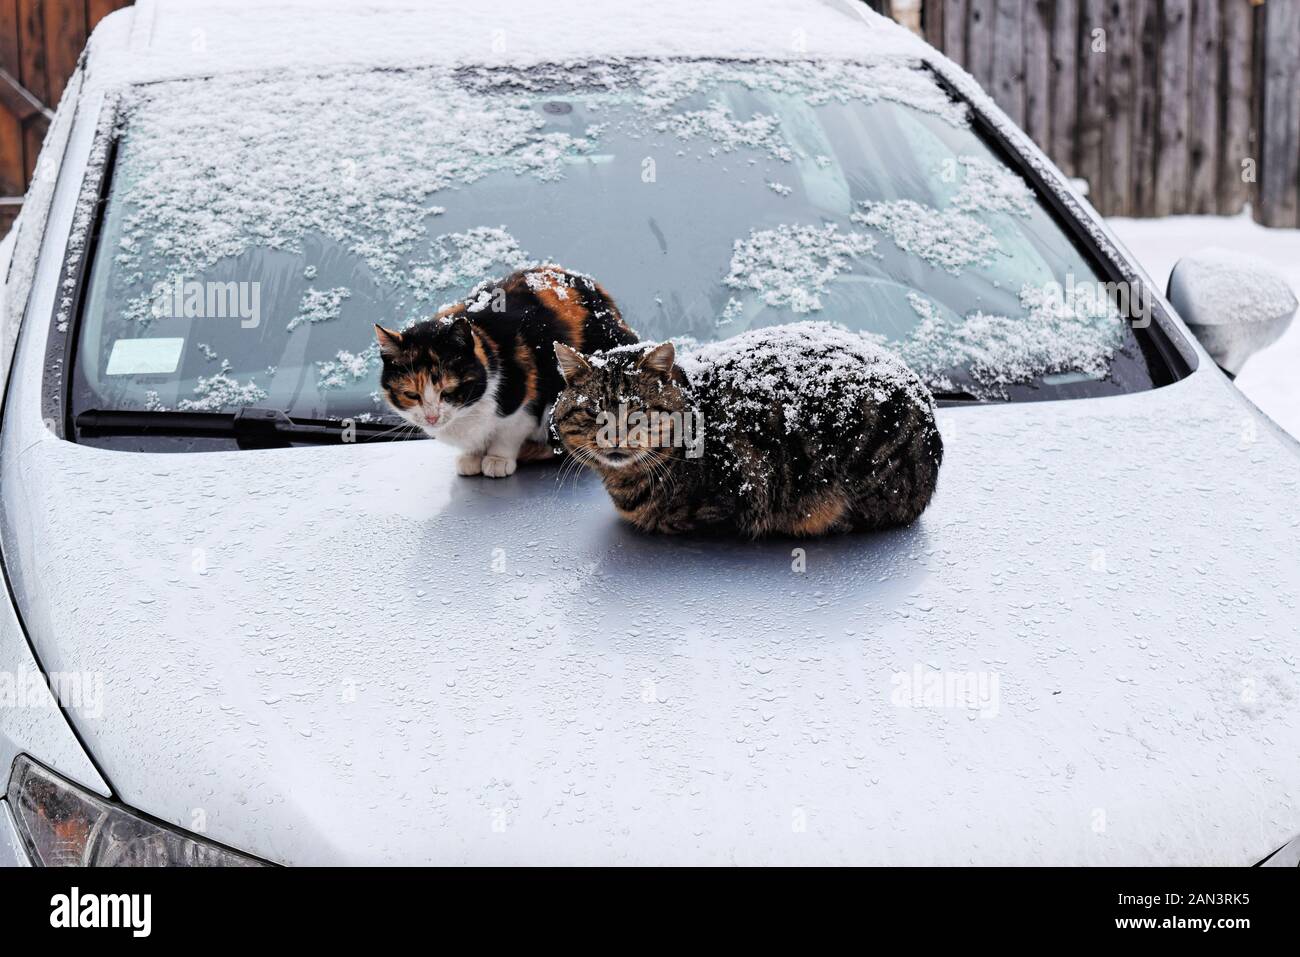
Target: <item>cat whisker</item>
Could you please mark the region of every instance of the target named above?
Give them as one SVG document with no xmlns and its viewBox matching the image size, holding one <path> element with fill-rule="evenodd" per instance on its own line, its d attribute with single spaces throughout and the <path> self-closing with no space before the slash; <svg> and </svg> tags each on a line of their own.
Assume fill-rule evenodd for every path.
<svg viewBox="0 0 1300 957">
<path fill-rule="evenodd" d="M 380 432 L 365 436 L 362 441 L 372 441 L 379 440 L 399 432 L 406 431 L 414 433 L 419 433 L 423 431 L 408 423 L 400 423 Z"/>
<path fill-rule="evenodd" d="M 578 475 L 583 466 L 576 456 L 571 455 L 562 465 L 556 479 L 557 491 L 562 491 L 565 483 L 569 478 L 573 478 L 575 483 Z"/>
<path fill-rule="evenodd" d="M 562 490 L 564 481 L 568 478 L 572 478 L 575 485 L 583 468 L 589 465 L 595 465 L 597 461 L 594 451 L 583 447 L 568 448 L 569 458 L 563 463 L 557 479 L 557 491 Z"/>
<path fill-rule="evenodd" d="M 646 448 L 646 455 L 643 460 L 647 463 L 649 473 L 667 487 L 669 494 L 674 493 L 676 486 L 676 478 L 671 469 L 671 457 L 660 450 L 653 448 Z"/>
<path fill-rule="evenodd" d="M 677 483 L 677 476 L 672 470 L 670 462 L 666 459 L 657 460 L 657 466 L 662 474 L 664 483 L 668 486 L 670 494 L 675 494 Z"/>
</svg>

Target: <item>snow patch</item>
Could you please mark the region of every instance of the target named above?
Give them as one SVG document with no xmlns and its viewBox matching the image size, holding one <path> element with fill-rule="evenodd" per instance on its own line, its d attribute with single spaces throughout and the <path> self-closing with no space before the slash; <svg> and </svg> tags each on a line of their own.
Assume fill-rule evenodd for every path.
<svg viewBox="0 0 1300 957">
<path fill-rule="evenodd" d="M 473 228 L 467 231 L 440 235 L 433 242 L 434 257 L 411 265 L 409 272 L 409 284 L 419 299 L 429 301 L 447 289 L 463 287 L 495 273 L 512 271 L 524 268 L 531 263 L 530 258 L 504 226 Z"/>
<path fill-rule="evenodd" d="M 503 170 L 547 180 L 561 176 L 564 158 L 589 148 L 591 140 L 543 131 L 545 121 L 528 97 L 506 90 L 487 95 L 466 88 L 447 70 L 430 69 L 408 73 L 383 72 L 314 77 L 309 84 L 296 77 L 214 78 L 132 89 L 125 97 L 118 126 L 124 137 L 124 166 L 132 174 L 125 193 L 129 205 L 116 262 L 126 271 L 165 261 L 167 275 L 138 277 L 146 283 L 190 276 L 253 245 L 300 252 L 303 236 L 316 233 L 346 245 L 391 285 L 400 282 L 402 259 L 426 233 L 425 220 L 445 210 L 428 200 L 434 194 Z"/>
<path fill-rule="evenodd" d="M 780 119 L 774 115 L 755 113 L 747 120 L 737 119 L 726 105 L 716 100 L 707 109 L 674 114 L 654 127 L 660 131 L 667 131 L 684 140 L 700 137 L 711 139 L 722 152 L 732 152 L 741 147 L 764 151 L 777 159 L 788 162 L 793 160 L 794 155 L 782 136 Z"/>
<path fill-rule="evenodd" d="M 1085 290 L 1061 295 L 1060 291 L 1025 285 L 1019 294 L 1025 317 L 1010 317 L 975 311 L 957 320 L 918 293 L 910 293 L 907 299 L 922 321 L 908 339 L 894 345 L 902 359 L 935 391 L 951 391 L 956 388 L 948 376 L 949 369 L 964 369 L 974 381 L 964 386 L 980 399 L 1005 398 L 1007 385 L 1028 382 L 1053 373 L 1076 372 L 1098 378 L 1106 376 L 1112 357 L 1122 341 L 1124 322 L 1107 300 L 1087 295 Z"/>
<path fill-rule="evenodd" d="M 317 363 L 317 387 L 322 390 L 342 389 L 371 376 L 371 370 L 377 366 L 379 361 L 379 353 L 377 343 L 357 353 L 341 350 L 336 355 L 335 360 Z"/>
<path fill-rule="evenodd" d="M 709 441 L 720 439 L 725 445 L 731 437 L 744 434 L 769 413 L 774 399 L 782 406 L 785 429 L 791 433 L 828 425 L 847 428 L 856 427 L 864 401 L 882 402 L 895 392 L 904 390 L 917 405 L 933 409 L 933 399 L 918 377 L 895 356 L 869 338 L 825 321 L 805 321 L 754 330 L 728 340 L 706 344 L 680 355 L 678 360 L 693 386 L 705 390 L 722 389 L 736 398 L 721 421 L 708 421 Z"/>
<path fill-rule="evenodd" d="M 959 275 L 964 267 L 975 265 L 989 265 L 1001 249 L 990 228 L 968 214 L 950 209 L 939 210 L 912 200 L 905 199 L 885 202 L 861 202 L 862 210 L 850 214 L 851 221 L 876 228 L 889 235 L 899 248 L 955 275 Z"/>
<path fill-rule="evenodd" d="M 298 314 L 288 324 L 286 328 L 290 331 L 303 324 L 322 322 L 337 319 L 341 312 L 342 302 L 351 297 L 351 291 L 346 287 L 337 287 L 326 290 L 318 290 L 309 287 L 303 295 Z"/>
<path fill-rule="evenodd" d="M 1024 216 L 1030 216 L 1034 205 L 1033 193 L 1023 179 L 1005 166 L 980 157 L 972 156 L 960 156 L 957 161 L 963 173 L 961 186 L 950 203 L 950 207 L 964 212 L 998 212 Z"/>
<path fill-rule="evenodd" d="M 782 224 L 772 229 L 751 230 L 749 238 L 735 241 L 728 275 L 723 280 L 724 284 L 735 289 L 756 291 L 768 306 L 787 306 L 793 313 L 806 313 L 823 309 L 820 294 L 826 292 L 826 284 L 838 274 L 852 270 L 851 260 L 868 256 L 876 245 L 873 237 L 857 232 L 840 232 L 835 224 L 819 227 Z"/>
<path fill-rule="evenodd" d="M 197 398 L 180 400 L 177 405 L 179 411 L 214 412 L 256 404 L 267 399 L 267 393 L 251 381 L 247 383 L 240 383 L 230 375 L 231 366 L 228 360 L 223 360 L 220 371 L 209 377 L 200 377 L 193 391 Z"/>
</svg>

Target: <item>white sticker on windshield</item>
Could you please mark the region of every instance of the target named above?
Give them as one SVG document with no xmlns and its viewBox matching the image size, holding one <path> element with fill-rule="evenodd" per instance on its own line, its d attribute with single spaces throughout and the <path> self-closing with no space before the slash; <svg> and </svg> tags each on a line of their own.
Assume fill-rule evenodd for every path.
<svg viewBox="0 0 1300 957">
<path fill-rule="evenodd" d="M 149 338 L 119 339 L 114 342 L 106 368 L 106 375 L 172 374 L 178 367 L 184 343 L 184 338 L 169 338 Z"/>
</svg>

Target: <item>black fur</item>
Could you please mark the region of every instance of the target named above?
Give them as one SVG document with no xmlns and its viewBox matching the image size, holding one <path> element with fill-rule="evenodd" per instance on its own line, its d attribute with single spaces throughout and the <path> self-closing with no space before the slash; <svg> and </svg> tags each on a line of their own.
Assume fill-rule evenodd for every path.
<svg viewBox="0 0 1300 957">
<path fill-rule="evenodd" d="M 539 420 L 565 384 L 556 366 L 554 342 L 562 342 L 581 350 L 595 351 L 637 342 L 637 335 L 625 325 L 616 305 L 598 282 L 551 265 L 514 273 L 501 282 L 481 284 L 463 301 L 401 332 L 399 346 L 385 353 L 381 384 L 400 409 L 402 386 L 414 373 L 431 372 L 437 378 L 452 378 L 463 384 L 447 395 L 457 405 L 468 405 L 481 399 L 491 376 L 499 377 L 496 394 L 497 413 L 504 418 L 522 407 Z M 473 331 L 479 333 L 478 349 Z"/>
</svg>

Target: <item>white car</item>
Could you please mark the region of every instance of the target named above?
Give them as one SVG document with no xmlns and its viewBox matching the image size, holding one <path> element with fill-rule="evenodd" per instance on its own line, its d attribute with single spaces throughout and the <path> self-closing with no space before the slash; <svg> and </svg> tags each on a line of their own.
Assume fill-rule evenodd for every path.
<svg viewBox="0 0 1300 957">
<path fill-rule="evenodd" d="M 0 437 L 0 537 L 7 590 L 0 625 L 0 862 L 44 864 L 629 863 L 1125 864 L 1296 863 L 1300 818 L 1300 586 L 1300 449 L 1224 376 L 1289 322 L 1295 297 L 1252 263 L 1184 262 L 1170 305 L 1058 171 L 953 63 L 857 2 L 587 3 L 182 3 L 144 0 L 103 20 L 63 98 L 4 266 L 5 399 Z M 891 345 L 935 391 L 946 452 L 936 498 L 915 525 L 883 534 L 756 542 L 641 536 L 619 521 L 594 475 L 532 466 L 505 480 L 457 477 L 453 449 L 406 438 L 378 402 L 373 322 L 401 327 L 488 278 L 542 259 L 599 277 L 643 337 L 690 344 L 800 318 L 832 321 Z"/>
</svg>

